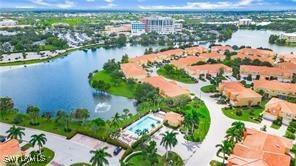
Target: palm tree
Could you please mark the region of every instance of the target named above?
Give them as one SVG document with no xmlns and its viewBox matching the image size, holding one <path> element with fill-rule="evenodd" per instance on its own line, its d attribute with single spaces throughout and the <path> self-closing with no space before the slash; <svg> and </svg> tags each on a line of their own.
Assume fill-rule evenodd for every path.
<svg viewBox="0 0 296 166">
<path fill-rule="evenodd" d="M 7 131 L 5 132 L 9 134 L 8 135 L 7 138 L 10 139 L 16 139 L 21 141 L 22 140 L 22 136 L 23 136 L 26 134 L 22 131 L 26 130 L 23 128 L 17 127 L 14 125 Z"/>
<path fill-rule="evenodd" d="M 119 125 L 120 119 L 121 121 L 121 115 L 120 117 L 119 113 L 116 113 L 112 119 L 111 121 L 111 125 L 115 127 L 118 127 Z"/>
<path fill-rule="evenodd" d="M 111 157 L 111 155 L 105 151 L 108 148 L 106 147 L 103 148 L 95 151 L 90 151 L 91 154 L 95 154 L 94 155 L 91 159 L 90 162 L 91 162 L 93 166 L 101 166 L 108 165 L 109 163 L 107 159 L 107 157 Z"/>
<path fill-rule="evenodd" d="M 230 128 L 226 131 L 226 136 L 225 136 L 227 139 L 228 140 L 234 144 L 243 140 L 241 139 L 243 138 L 241 132 L 237 129 L 238 128 L 232 127 Z"/>
<path fill-rule="evenodd" d="M 39 148 L 39 153 L 41 153 L 41 149 L 45 144 L 47 140 L 45 136 L 46 135 L 42 133 L 42 134 L 37 135 L 33 135 L 31 136 L 31 140 L 29 142 L 33 147 L 37 144 Z"/>
<path fill-rule="evenodd" d="M 218 148 L 219 148 L 216 155 L 219 157 L 220 157 L 220 153 L 222 153 L 223 154 L 222 159 L 223 157 L 223 162 L 222 162 L 224 166 L 224 164 L 225 160 L 228 155 L 230 155 L 231 151 L 232 153 L 233 144 L 230 142 L 226 140 L 225 140 L 221 143 L 223 144 L 219 144 L 215 146 Z"/>
<path fill-rule="evenodd" d="M 232 127 L 237 129 L 238 133 L 239 132 L 242 136 L 245 131 L 246 131 L 245 124 L 243 122 L 237 121 L 235 123 L 234 121 L 231 125 Z"/>
<path fill-rule="evenodd" d="M 169 132 L 170 131 L 166 131 L 163 135 L 163 132 L 161 135 L 163 136 L 161 141 L 160 144 L 161 146 L 162 144 L 165 148 L 167 152 L 166 153 L 166 160 L 168 157 L 168 147 L 171 150 L 172 147 L 176 146 L 176 145 L 178 142 L 176 138 L 176 136 L 178 133 L 173 131 Z"/>
</svg>

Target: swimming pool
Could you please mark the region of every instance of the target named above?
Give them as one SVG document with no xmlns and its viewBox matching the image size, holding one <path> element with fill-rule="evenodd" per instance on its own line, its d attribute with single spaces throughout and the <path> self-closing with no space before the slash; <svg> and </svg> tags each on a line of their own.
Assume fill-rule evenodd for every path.
<svg viewBox="0 0 296 166">
<path fill-rule="evenodd" d="M 145 131 L 143 130 L 147 129 L 148 133 L 154 128 L 160 125 L 161 125 L 161 121 L 154 118 L 150 116 L 145 116 L 147 117 L 144 117 L 132 125 L 127 128 L 127 130 L 137 135 L 138 135 L 139 130 L 140 131 Z"/>
</svg>

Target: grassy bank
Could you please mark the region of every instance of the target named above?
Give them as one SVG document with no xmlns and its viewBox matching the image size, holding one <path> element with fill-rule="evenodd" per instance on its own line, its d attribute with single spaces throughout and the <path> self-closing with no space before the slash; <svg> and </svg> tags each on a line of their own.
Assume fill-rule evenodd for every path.
<svg viewBox="0 0 296 166">
<path fill-rule="evenodd" d="M 175 80 L 181 82 L 191 84 L 195 83 L 197 81 L 192 77 L 190 76 L 183 70 L 178 69 L 171 65 L 168 65 L 168 64 L 164 66 L 157 70 L 159 71 L 157 71 L 158 75 L 159 75 L 163 76 L 169 79 Z"/>
<path fill-rule="evenodd" d="M 217 88 L 216 90 L 217 87 L 216 86 L 211 84 L 212 85 L 209 85 L 201 87 L 201 91 L 205 93 L 213 93 L 217 92 Z"/>
</svg>

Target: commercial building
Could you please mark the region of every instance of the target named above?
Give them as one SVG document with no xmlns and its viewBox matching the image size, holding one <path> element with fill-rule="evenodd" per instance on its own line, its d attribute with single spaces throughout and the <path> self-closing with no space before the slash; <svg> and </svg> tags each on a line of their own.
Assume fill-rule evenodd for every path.
<svg viewBox="0 0 296 166">
<path fill-rule="evenodd" d="M 296 119 L 296 105 L 295 103 L 291 103 L 287 101 L 276 98 L 272 98 L 265 106 L 265 110 L 263 116 L 266 119 L 274 121 L 280 117 L 282 118 L 282 123 L 286 125 L 288 125 L 291 120 Z"/>
<path fill-rule="evenodd" d="M 147 77 L 148 75 L 148 74 L 145 69 L 141 66 L 137 65 L 139 64 L 131 63 L 125 63 L 120 65 L 121 69 L 121 70 L 127 79 L 134 79 L 140 81 Z"/>
<path fill-rule="evenodd" d="M 224 95 L 227 99 L 229 99 L 231 105 L 236 106 L 252 106 L 259 105 L 262 99 L 262 96 L 254 91 L 248 88 L 246 88 L 239 82 L 221 82 L 218 87 L 218 91 Z"/>
<path fill-rule="evenodd" d="M 143 80 L 143 82 L 147 83 L 154 87 L 159 89 L 161 95 L 165 97 L 172 97 L 170 98 L 177 97 L 183 95 L 191 96 L 189 90 L 186 89 L 178 85 L 177 84 L 176 82 L 172 81 L 168 81 L 162 77 L 160 76 L 154 76 L 152 77 L 148 77 Z"/>
<path fill-rule="evenodd" d="M 253 81 L 254 87 L 253 85 L 254 90 L 258 92 L 262 90 L 263 91 L 271 97 L 277 97 L 275 96 L 284 97 L 296 97 L 296 84 L 290 83 L 285 83 L 275 80 L 271 81 L 265 80 L 255 80 Z"/>
<path fill-rule="evenodd" d="M 170 34 L 175 32 L 175 28 L 174 21 L 171 17 L 151 16 L 150 17 L 146 17 L 142 19 L 142 21 L 145 25 L 145 31 L 149 33 L 150 32 L 156 32 L 160 34 Z"/>
<path fill-rule="evenodd" d="M 138 36 L 145 33 L 145 24 L 141 22 L 135 21 L 133 22 L 131 22 L 131 35 L 136 36 Z"/>
<path fill-rule="evenodd" d="M 289 154 L 291 148 L 292 148 L 293 144 L 292 140 L 285 138 L 273 135 L 268 134 L 261 131 L 258 131 L 254 129 L 247 129 L 244 134 L 243 141 L 238 143 L 234 146 L 232 154 L 228 158 L 228 162 L 227 166 L 290 166 L 291 157 Z"/>
<path fill-rule="evenodd" d="M 283 39 L 287 41 L 285 42 L 295 43 L 296 41 L 296 32 L 292 33 L 284 33 L 280 35 L 280 39 Z"/>
<path fill-rule="evenodd" d="M 278 80 L 284 82 L 291 82 L 293 78 L 294 70 L 288 69 L 289 66 L 286 67 L 288 68 L 284 68 L 281 64 L 280 67 L 271 67 L 261 66 L 245 65 L 241 65 L 240 68 L 240 74 L 241 78 L 246 79 L 249 75 L 252 76 L 252 79 L 257 79 L 274 80 Z"/>
</svg>

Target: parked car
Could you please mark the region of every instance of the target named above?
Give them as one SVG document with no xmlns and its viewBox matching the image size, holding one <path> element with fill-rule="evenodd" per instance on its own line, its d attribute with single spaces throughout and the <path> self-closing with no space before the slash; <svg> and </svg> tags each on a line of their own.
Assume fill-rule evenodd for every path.
<svg viewBox="0 0 296 166">
<path fill-rule="evenodd" d="M 6 139 L 4 136 L 0 136 L 0 142 L 5 142 L 6 140 Z"/>
<path fill-rule="evenodd" d="M 121 152 L 122 148 L 118 146 L 118 148 L 117 146 L 113 152 L 114 155 L 117 155 Z"/>
</svg>

